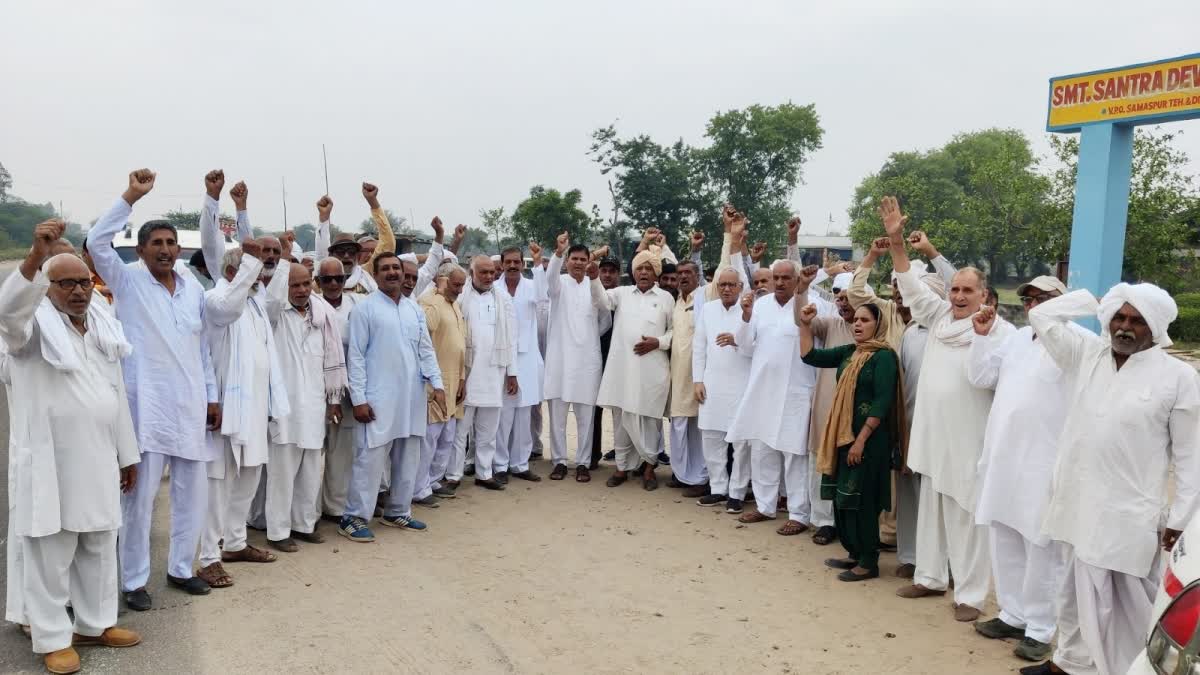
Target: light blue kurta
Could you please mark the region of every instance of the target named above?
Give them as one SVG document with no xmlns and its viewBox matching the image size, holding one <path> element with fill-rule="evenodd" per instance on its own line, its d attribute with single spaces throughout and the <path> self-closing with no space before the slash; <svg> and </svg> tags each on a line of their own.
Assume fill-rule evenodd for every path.
<svg viewBox="0 0 1200 675">
<path fill-rule="evenodd" d="M 366 448 L 380 447 L 396 439 L 425 435 L 428 409 L 425 383 L 429 382 L 434 389 L 445 389 L 422 309 L 412 299 L 403 296 L 398 303 L 380 291 L 375 291 L 357 304 L 350 315 L 347 360 L 350 396 L 353 405 L 371 404 L 376 420 L 359 426 L 359 442 Z"/>
</svg>

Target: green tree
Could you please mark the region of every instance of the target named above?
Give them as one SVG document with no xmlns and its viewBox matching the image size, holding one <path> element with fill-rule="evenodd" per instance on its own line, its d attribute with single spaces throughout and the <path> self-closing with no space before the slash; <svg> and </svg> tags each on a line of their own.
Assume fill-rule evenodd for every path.
<svg viewBox="0 0 1200 675">
<path fill-rule="evenodd" d="M 178 209 L 179 210 L 170 210 L 163 214 L 163 219 L 167 220 L 178 230 L 198 230 L 201 211 L 195 210 L 190 211 Z M 221 218 L 228 218 L 229 216 L 222 214 Z"/>
<path fill-rule="evenodd" d="M 10 172 L 0 163 L 0 204 L 7 202 L 9 197 L 8 192 L 11 188 L 12 184 L 12 178 Z"/>
<path fill-rule="evenodd" d="M 0 203 L 0 233 L 6 239 L 0 239 L 0 246 L 7 247 L 15 246 L 26 247 L 32 245 L 33 231 L 37 224 L 59 216 L 52 204 L 32 204 L 11 195 L 7 202 Z"/>
<path fill-rule="evenodd" d="M 491 209 L 481 209 L 479 214 L 482 232 L 486 234 L 494 245 L 496 251 L 499 251 L 511 242 L 516 240 L 512 237 L 512 219 L 505 214 L 505 208 L 501 206 Z M 464 249 L 467 243 L 464 239 Z M 468 228 L 468 233 L 472 232 Z"/>
<path fill-rule="evenodd" d="M 565 230 L 573 243 L 590 243 L 600 222 L 594 206 L 591 214 L 580 207 L 582 196 L 578 188 L 561 194 L 557 189 L 537 185 L 530 189 L 529 196 L 518 204 L 511 217 L 512 230 L 520 242 L 536 241 L 552 249 L 557 236 Z"/>
<path fill-rule="evenodd" d="M 410 238 L 427 236 L 409 225 L 405 217 L 397 215 L 390 209 L 385 209 L 385 213 L 392 228 L 397 237 L 406 237 Z M 378 232 L 377 228 L 373 219 L 369 217 L 361 222 L 359 228 L 361 232 L 368 233 L 377 236 Z"/>
<path fill-rule="evenodd" d="M 303 223 L 292 228 L 296 238 L 295 241 L 300 246 L 303 251 L 314 251 L 316 247 L 315 243 L 316 235 L 316 226 L 310 223 Z"/>
</svg>

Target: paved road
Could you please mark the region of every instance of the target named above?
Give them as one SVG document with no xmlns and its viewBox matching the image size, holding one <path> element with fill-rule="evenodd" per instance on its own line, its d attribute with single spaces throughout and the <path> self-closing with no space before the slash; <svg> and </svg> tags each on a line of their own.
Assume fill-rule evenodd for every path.
<svg viewBox="0 0 1200 675">
<path fill-rule="evenodd" d="M 80 651 L 85 672 L 144 673 L 181 672 L 199 672 L 203 670 L 196 651 L 189 642 L 195 631 L 191 597 L 165 588 L 165 561 L 167 541 L 167 502 L 164 489 L 156 505 L 156 520 L 152 538 L 152 572 L 150 588 L 155 604 L 154 610 L 142 613 L 128 612 L 122 605 L 120 623 L 142 632 L 144 644 L 125 650 L 87 648 Z M 30 642 L 14 625 L 5 623 L 0 631 L 0 673 L 45 673 L 40 657 L 32 654 Z M 8 483 L 7 479 L 9 423 L 7 399 L 0 389 L 0 434 L 5 480 L 0 482 L 0 503 L 8 505 Z M 7 539 L 8 508 L 0 512 L 0 544 L 6 556 L 9 543 Z M 11 263 L 0 263 L 0 280 L 7 276 L 16 265 Z M 0 580 L 7 589 L 7 566 L 0 566 Z M 5 605 L 6 598 L 0 596 L 0 607 Z"/>
</svg>

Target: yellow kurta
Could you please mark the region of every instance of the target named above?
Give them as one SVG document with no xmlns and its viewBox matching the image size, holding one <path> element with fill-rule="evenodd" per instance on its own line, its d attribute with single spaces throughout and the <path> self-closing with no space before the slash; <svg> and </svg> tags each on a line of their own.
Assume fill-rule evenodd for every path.
<svg viewBox="0 0 1200 675">
<path fill-rule="evenodd" d="M 670 360 L 671 389 L 669 411 L 670 417 L 696 417 L 700 408 L 694 394 L 692 371 L 692 343 L 694 332 L 694 318 L 696 311 L 694 305 L 699 289 L 685 299 L 681 297 L 674 305 L 672 346 Z"/>
<path fill-rule="evenodd" d="M 460 381 L 464 374 L 466 335 L 466 324 L 460 308 L 457 302 L 451 303 L 440 293 L 431 293 L 422 297 L 419 302 L 426 316 L 427 324 L 444 384 L 447 414 L 443 414 L 431 401 L 428 408 L 428 423 L 446 422 L 450 417 L 461 419 L 463 411 L 456 403 Z M 426 388 L 427 394 L 432 394 L 432 389 L 427 383 Z"/>
</svg>

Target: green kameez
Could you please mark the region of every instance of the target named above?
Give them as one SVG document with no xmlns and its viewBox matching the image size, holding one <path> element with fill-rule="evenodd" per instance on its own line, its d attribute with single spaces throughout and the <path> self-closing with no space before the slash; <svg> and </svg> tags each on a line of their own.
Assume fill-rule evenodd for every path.
<svg viewBox="0 0 1200 675">
<path fill-rule="evenodd" d="M 836 529 L 849 557 L 865 569 L 877 570 L 879 551 L 879 515 L 884 510 L 891 510 L 890 475 L 894 448 L 897 441 L 891 432 L 898 376 L 898 361 L 894 351 L 879 350 L 864 364 L 859 373 L 855 389 L 852 431 L 856 437 L 869 417 L 878 417 L 882 422 L 866 441 L 861 463 L 850 467 L 847 460 L 851 445 L 838 447 L 838 467 L 836 477 L 822 476 L 820 497 L 834 501 Z M 826 349 L 813 349 L 803 358 L 804 362 L 815 367 L 836 368 L 839 381 L 849 359 L 856 349 L 855 344 Z"/>
</svg>

